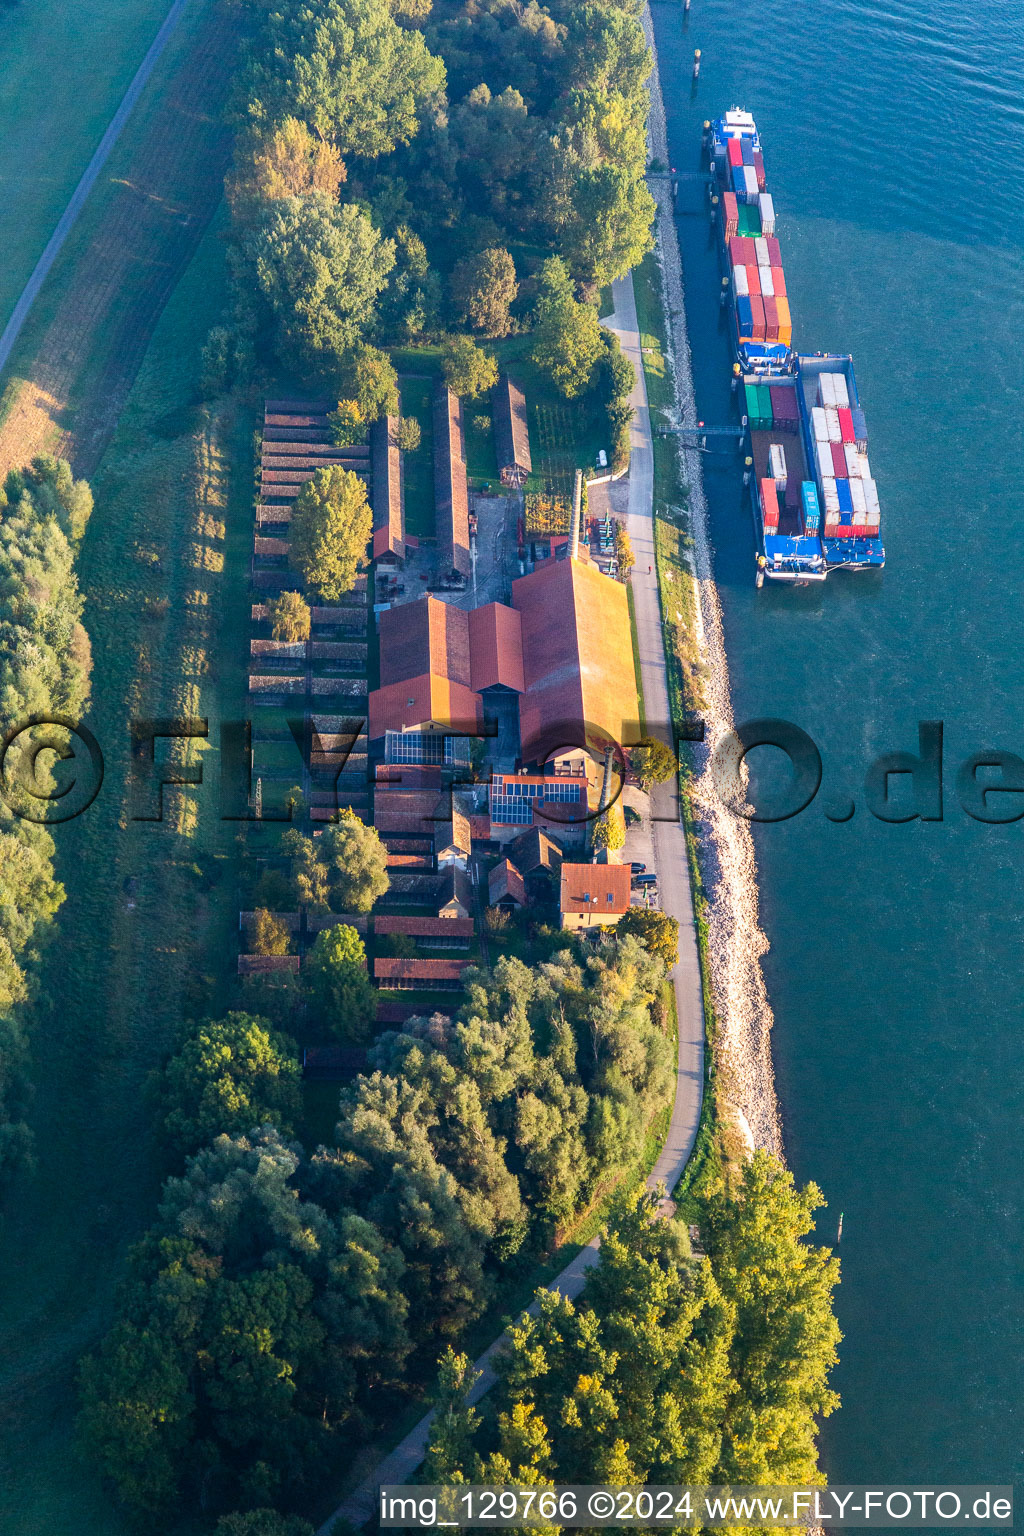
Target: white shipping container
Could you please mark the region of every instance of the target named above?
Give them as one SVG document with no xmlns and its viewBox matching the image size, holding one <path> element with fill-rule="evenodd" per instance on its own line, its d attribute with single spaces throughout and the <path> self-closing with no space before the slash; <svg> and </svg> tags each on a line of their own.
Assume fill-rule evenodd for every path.
<svg viewBox="0 0 1024 1536">
<path fill-rule="evenodd" d="M 769 267 L 759 267 L 758 273 L 762 296 L 775 297 L 774 282 L 772 274 L 772 269 Z"/>
<path fill-rule="evenodd" d="M 814 406 L 811 413 L 812 417 L 813 434 L 816 442 L 828 442 L 828 431 L 824 408 L 820 406 Z"/>
<path fill-rule="evenodd" d="M 844 454 L 846 462 L 849 479 L 859 481 L 862 477 L 861 467 L 862 461 L 855 444 L 844 443 Z"/>
<path fill-rule="evenodd" d="M 879 512 L 879 501 L 876 483 L 873 479 L 866 478 L 862 480 L 865 493 L 867 505 L 870 512 L 877 515 Z"/>
<path fill-rule="evenodd" d="M 832 374 L 836 408 L 848 409 L 850 403 L 847 383 L 844 375 L 840 373 Z"/>
<path fill-rule="evenodd" d="M 784 492 L 787 485 L 787 466 L 784 446 L 780 443 L 772 443 L 769 450 L 769 472 L 777 487 Z"/>
<path fill-rule="evenodd" d="M 767 193 L 761 193 L 759 197 L 759 208 L 763 234 L 766 238 L 774 236 L 775 230 L 775 218 L 773 200 L 771 195 Z"/>
<path fill-rule="evenodd" d="M 838 444 L 842 442 L 841 429 L 837 409 L 832 406 L 825 406 L 825 413 L 829 442 Z"/>
<path fill-rule="evenodd" d="M 863 482 L 859 479 L 851 478 L 849 482 L 854 514 L 867 514 L 867 502 Z"/>
<path fill-rule="evenodd" d="M 755 237 L 755 248 L 757 264 L 759 268 L 770 267 L 770 257 L 767 243 L 767 239 L 763 237 Z"/>
<path fill-rule="evenodd" d="M 825 528 L 827 532 L 834 530 L 838 527 L 840 514 L 837 510 L 836 512 L 831 512 L 826 514 L 825 523 Z"/>
<path fill-rule="evenodd" d="M 756 172 L 753 167 L 749 166 L 743 167 L 745 187 L 746 199 L 748 203 L 756 202 L 758 196 L 758 190 Z"/>
<path fill-rule="evenodd" d="M 737 296 L 745 296 L 749 295 L 749 285 L 747 271 L 745 265 L 740 264 L 733 267 L 733 279 L 735 292 Z"/>
<path fill-rule="evenodd" d="M 869 461 L 867 453 L 858 445 L 858 451 L 860 458 L 860 478 L 866 481 L 871 478 L 871 474 Z"/>
<path fill-rule="evenodd" d="M 815 447 L 818 466 L 819 475 L 825 485 L 831 478 L 833 485 L 835 472 L 829 443 L 816 443 Z"/>
<path fill-rule="evenodd" d="M 823 501 L 827 517 L 834 513 L 838 517 L 840 510 L 839 498 L 835 479 L 831 477 L 827 478 L 822 478 Z"/>
<path fill-rule="evenodd" d="M 855 511 L 852 518 L 852 525 L 855 527 L 865 527 L 867 522 L 867 517 L 866 513 Z"/>
<path fill-rule="evenodd" d="M 825 407 L 835 407 L 835 394 L 832 374 L 822 373 L 819 377 L 819 404 Z"/>
</svg>

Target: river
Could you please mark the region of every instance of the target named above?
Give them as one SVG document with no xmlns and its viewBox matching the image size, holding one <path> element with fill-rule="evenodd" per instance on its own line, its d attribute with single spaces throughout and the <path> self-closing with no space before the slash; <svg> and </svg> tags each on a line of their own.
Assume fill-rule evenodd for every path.
<svg viewBox="0 0 1024 1536">
<path fill-rule="evenodd" d="M 839 1318 L 845 1337 L 834 1381 L 844 1404 L 823 1431 L 824 1467 L 835 1482 L 1008 1482 L 1020 1473 L 1023 1292 L 1021 1242 L 1024 919 L 1021 908 L 1024 824 L 984 825 L 966 816 L 956 797 L 956 768 L 969 753 L 996 746 L 1024 754 L 1024 684 L 1022 440 L 1024 273 L 1019 206 L 1024 196 L 1024 12 L 986 0 L 962 10 L 907 0 L 886 6 L 803 0 L 695 0 L 689 19 L 678 4 L 652 6 L 673 167 L 697 171 L 701 122 L 736 104 L 756 114 L 774 201 L 798 348 L 853 352 L 881 501 L 887 565 L 882 575 L 835 573 L 823 587 L 755 589 L 753 532 L 734 453 L 705 458 L 706 487 L 736 719 L 781 715 L 812 735 L 825 763 L 821 793 L 801 816 L 755 830 L 776 1072 L 788 1158 L 799 1180 L 817 1180 L 829 1200 L 818 1233 L 831 1242 L 844 1212 Z M 699 416 L 711 423 L 731 420 L 728 348 L 718 306 L 719 273 L 698 183 L 682 185 L 678 219 Z M 883 824 L 864 808 L 865 767 L 882 751 L 916 751 L 918 720 L 944 721 L 945 807 L 942 821 Z M 852 799 L 857 810 L 845 823 L 823 814 Z M 704 53 L 698 88 L 689 86 L 694 47 Z"/>
</svg>

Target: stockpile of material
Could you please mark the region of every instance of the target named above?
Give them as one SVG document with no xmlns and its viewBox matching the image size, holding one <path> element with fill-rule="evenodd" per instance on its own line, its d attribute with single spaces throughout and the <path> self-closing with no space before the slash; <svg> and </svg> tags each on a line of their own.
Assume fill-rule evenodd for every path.
<svg viewBox="0 0 1024 1536">
<path fill-rule="evenodd" d="M 858 408 L 851 408 L 845 375 L 835 373 L 824 373 L 819 376 L 817 405 L 812 407 L 811 418 L 816 464 L 821 485 L 824 508 L 824 537 L 829 538 L 877 537 L 880 529 L 880 511 L 876 485 L 870 473 L 864 415 Z"/>
</svg>

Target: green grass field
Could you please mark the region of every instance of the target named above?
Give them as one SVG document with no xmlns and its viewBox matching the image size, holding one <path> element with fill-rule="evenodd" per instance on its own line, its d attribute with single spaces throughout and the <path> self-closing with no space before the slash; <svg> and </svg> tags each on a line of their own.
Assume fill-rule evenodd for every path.
<svg viewBox="0 0 1024 1536">
<path fill-rule="evenodd" d="M 54 5 L 48 0 L 21 0 L 15 8 L 0 10 L 0 252 L 0 330 L 4 324 L 100 139 L 169 8 L 169 0 L 76 0 L 75 4 Z"/>
</svg>

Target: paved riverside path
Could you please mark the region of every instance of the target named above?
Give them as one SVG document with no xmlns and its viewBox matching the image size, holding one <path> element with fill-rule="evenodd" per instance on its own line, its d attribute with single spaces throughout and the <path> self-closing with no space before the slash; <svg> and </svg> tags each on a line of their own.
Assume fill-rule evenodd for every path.
<svg viewBox="0 0 1024 1536">
<path fill-rule="evenodd" d="M 160 28 L 114 114 L 23 290 L 0 337 L 0 371 L 5 366 L 41 287 L 61 250 L 166 45 L 179 23 L 189 0 L 174 0 Z"/>
<path fill-rule="evenodd" d="M 651 1190 L 663 1181 L 670 1193 L 683 1172 L 697 1133 L 702 1098 L 704 1027 L 702 992 L 686 843 L 673 785 L 659 785 L 651 795 L 655 819 L 652 829 L 662 909 L 679 920 L 679 960 L 672 973 L 679 1029 L 676 1094 L 668 1133 L 661 1153 L 646 1183 Z M 603 322 L 618 334 L 623 351 L 634 364 L 636 381 L 631 398 L 635 413 L 632 428 L 627 526 L 636 557 L 632 581 L 648 732 L 672 743 L 666 669 L 654 552 L 652 437 L 631 274 L 612 285 L 616 312 Z M 316 1536 L 329 1536 L 336 1520 L 344 1519 L 357 1528 L 365 1524 L 378 1509 L 380 1486 L 408 1484 L 424 1459 L 434 1416 L 432 1411 L 365 1478 L 322 1525 Z M 582 1290 L 588 1269 L 597 1262 L 600 1240 L 597 1235 L 547 1287 L 572 1299 Z M 506 1340 L 503 1334 L 473 1363 L 480 1375 L 468 1399 L 474 1404 L 497 1382 L 493 1360 Z"/>
</svg>

